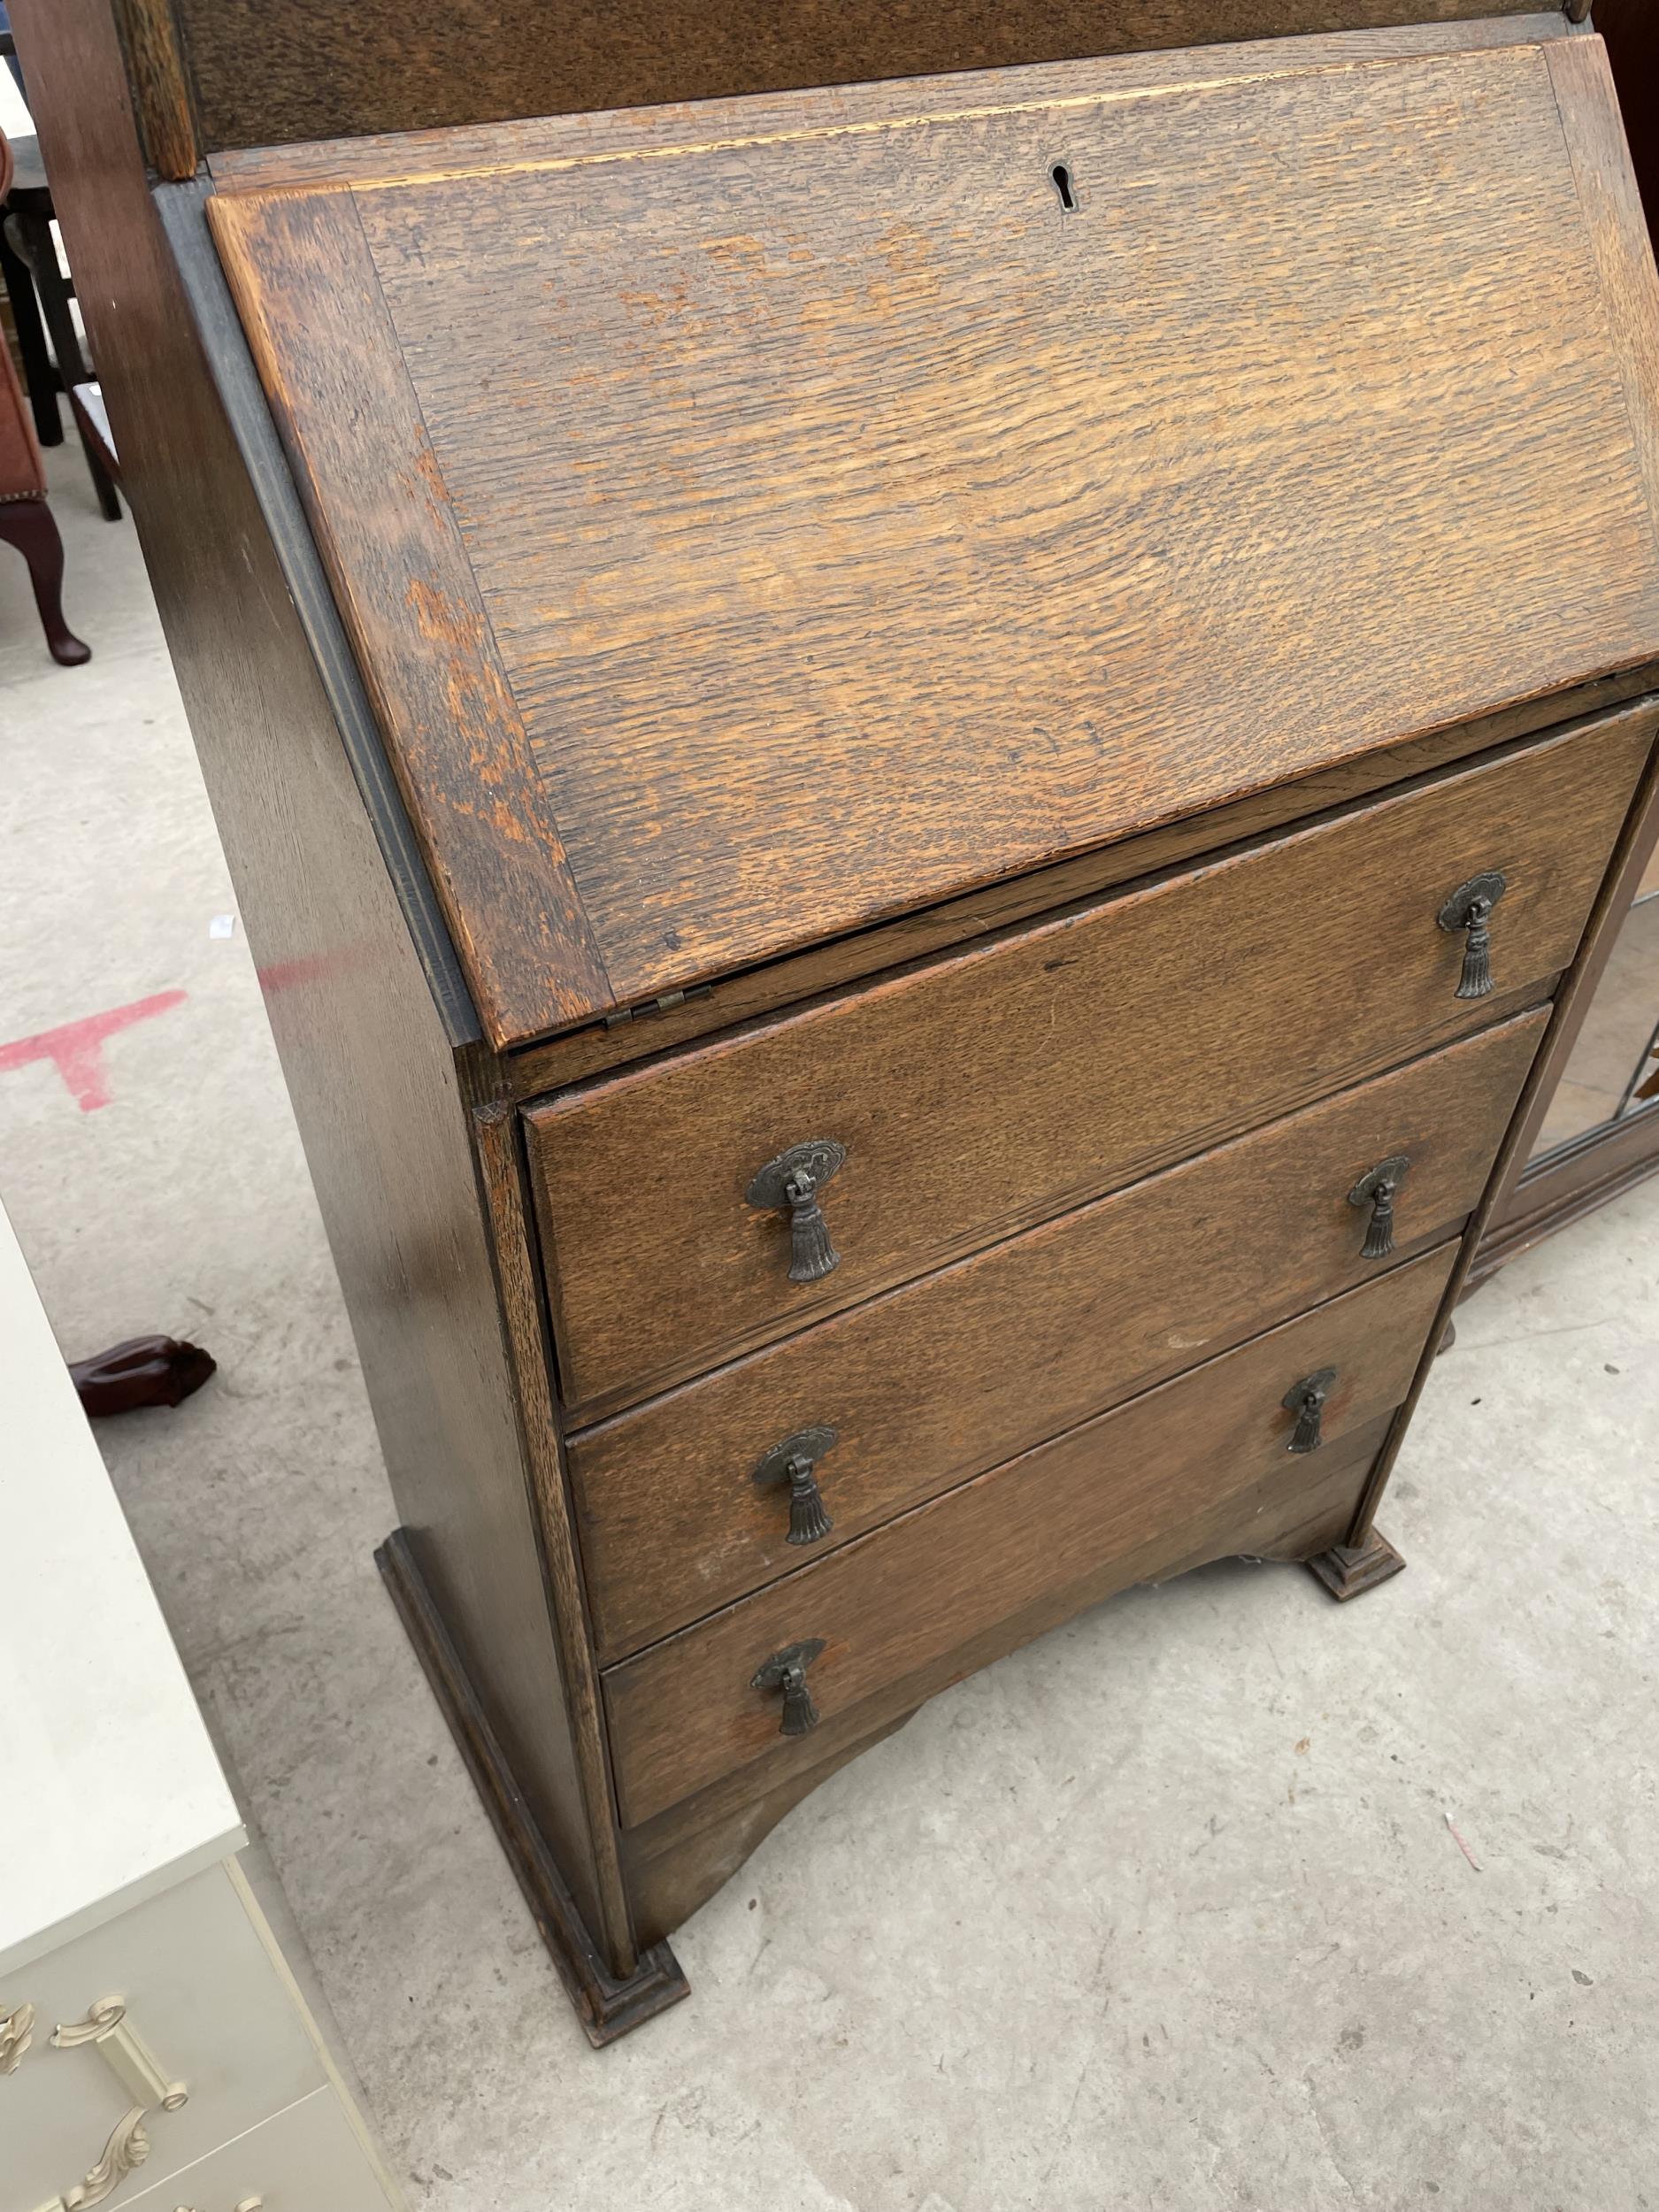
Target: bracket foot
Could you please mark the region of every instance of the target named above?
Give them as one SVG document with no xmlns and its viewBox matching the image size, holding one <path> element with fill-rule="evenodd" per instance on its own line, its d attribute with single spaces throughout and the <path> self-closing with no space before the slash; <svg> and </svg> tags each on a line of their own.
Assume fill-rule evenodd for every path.
<svg viewBox="0 0 1659 2212">
<path fill-rule="evenodd" d="M 1342 1601 L 1372 1588 L 1402 1571 L 1406 1562 L 1386 1539 L 1373 1528 L 1360 1547 L 1335 1546 L 1307 1561 L 1307 1565 L 1335 1599 Z"/>
</svg>

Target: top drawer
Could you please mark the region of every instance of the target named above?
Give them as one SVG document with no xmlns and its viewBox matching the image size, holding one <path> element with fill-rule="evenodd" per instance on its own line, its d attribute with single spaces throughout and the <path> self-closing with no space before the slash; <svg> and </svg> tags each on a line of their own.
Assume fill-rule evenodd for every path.
<svg viewBox="0 0 1659 2212">
<path fill-rule="evenodd" d="M 1581 729 L 1050 920 L 865 989 L 534 1107 L 526 1115 L 566 1404 L 587 1418 L 1059 1210 L 1538 999 L 1571 959 L 1655 727 L 1653 709 L 1625 710 Z M 756 1173 L 793 1147 L 820 1141 L 844 1150 L 821 1207 L 840 1263 L 818 1281 L 792 1282 L 788 1212 L 746 1202 Z M 1448 896 L 1484 870 L 1506 878 L 1491 926 L 1492 995 L 1459 997 L 1465 939 L 1437 926 Z"/>
</svg>

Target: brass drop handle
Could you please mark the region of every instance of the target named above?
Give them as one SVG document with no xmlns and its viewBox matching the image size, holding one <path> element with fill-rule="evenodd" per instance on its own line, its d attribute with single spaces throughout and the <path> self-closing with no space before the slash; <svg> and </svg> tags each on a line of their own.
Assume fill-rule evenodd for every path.
<svg viewBox="0 0 1659 2212">
<path fill-rule="evenodd" d="M 1394 1202 L 1401 1184 L 1410 1168 L 1410 1161 L 1407 1156 L 1390 1156 L 1376 1164 L 1348 1193 L 1348 1202 L 1354 1207 L 1369 1207 L 1371 1210 L 1360 1257 L 1368 1259 L 1389 1256 L 1394 1249 Z"/>
<path fill-rule="evenodd" d="M 745 1194 L 748 1204 L 769 1210 L 788 1209 L 792 1252 L 787 1279 L 795 1283 L 811 1283 L 827 1275 L 840 1263 L 818 1195 L 846 1161 L 845 1148 L 831 1140 L 812 1140 L 792 1147 L 762 1168 L 750 1181 Z"/>
<path fill-rule="evenodd" d="M 781 1689 L 782 1696 L 781 1733 L 787 1737 L 802 1737 L 818 1725 L 819 1717 L 807 1682 L 807 1668 L 826 1648 L 823 1640 L 807 1640 L 774 1653 L 751 1678 L 751 1686 L 760 1690 Z"/>
<path fill-rule="evenodd" d="M 755 1468 L 753 1479 L 758 1487 L 770 1488 L 787 1482 L 789 1492 L 789 1522 L 787 1542 L 799 1547 L 818 1541 L 832 1532 L 833 1524 L 826 1508 L 816 1475 L 817 1463 L 835 1446 L 839 1437 L 833 1428 L 817 1425 L 794 1433 L 769 1450 Z"/>
<path fill-rule="evenodd" d="M 1293 1454 L 1308 1454 L 1320 1448 L 1324 1440 L 1321 1431 L 1322 1411 L 1340 1371 L 1332 1367 L 1314 1371 L 1292 1386 L 1281 1402 L 1284 1408 L 1295 1413 L 1297 1417 L 1286 1448 Z"/>
<path fill-rule="evenodd" d="M 1449 933 L 1464 932 L 1465 939 L 1462 972 L 1455 995 L 1460 999 L 1474 999 L 1489 995 L 1494 987 L 1490 953 L 1490 928 L 1494 910 L 1508 887 L 1505 876 L 1499 871 L 1487 871 L 1478 874 L 1458 887 L 1442 904 L 1437 918 L 1440 927 Z"/>
</svg>

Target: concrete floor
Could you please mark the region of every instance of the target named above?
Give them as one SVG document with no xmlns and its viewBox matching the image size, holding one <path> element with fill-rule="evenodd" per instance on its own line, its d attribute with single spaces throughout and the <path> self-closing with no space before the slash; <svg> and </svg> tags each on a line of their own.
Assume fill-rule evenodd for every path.
<svg viewBox="0 0 1659 2212">
<path fill-rule="evenodd" d="M 222 1371 L 187 1409 L 103 1426 L 99 1438 L 200 1692 L 234 1758 L 412 2201 L 434 2212 L 1290 2212 L 1439 2202 L 1463 2212 L 1630 2212 L 1659 2201 L 1659 1842 L 1655 1834 L 1655 1618 L 1659 1618 L 1659 1185 L 1653 1184 L 1517 1265 L 1463 1311 L 1383 1517 L 1411 1571 L 1344 1610 L 1298 1571 L 1226 1565 L 1118 1601 L 945 1696 L 799 1809 L 677 1939 L 693 2000 L 603 2055 L 584 2044 L 373 1572 L 369 1550 L 393 1518 L 363 1390 L 243 938 L 210 933 L 234 905 L 128 526 L 102 525 L 71 450 L 53 468 L 71 557 L 70 611 L 98 656 L 83 672 L 53 669 L 38 643 L 19 564 L 0 565 L 1 1043 L 163 993 L 184 993 L 102 1047 L 109 1102 L 82 1106 L 48 1059 L 0 1071 L 0 1183 L 67 1352 L 156 1325 L 201 1337 Z"/>
</svg>

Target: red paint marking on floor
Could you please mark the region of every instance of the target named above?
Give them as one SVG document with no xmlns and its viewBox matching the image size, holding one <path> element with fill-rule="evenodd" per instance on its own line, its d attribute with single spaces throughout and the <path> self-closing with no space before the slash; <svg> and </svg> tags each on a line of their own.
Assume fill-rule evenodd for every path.
<svg viewBox="0 0 1659 2212">
<path fill-rule="evenodd" d="M 184 1002 L 188 995 L 183 989 L 172 989 L 0 1046 L 0 1073 L 43 1059 L 51 1060 L 83 1113 L 109 1104 L 111 1094 L 101 1048 L 110 1035 Z"/>
</svg>

